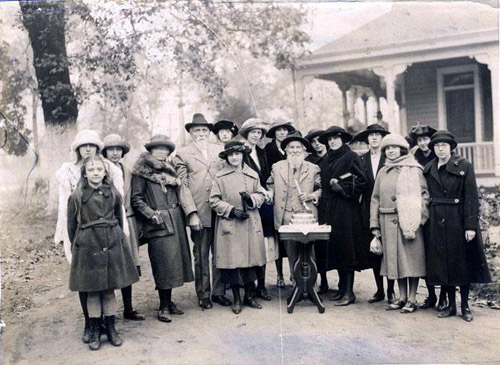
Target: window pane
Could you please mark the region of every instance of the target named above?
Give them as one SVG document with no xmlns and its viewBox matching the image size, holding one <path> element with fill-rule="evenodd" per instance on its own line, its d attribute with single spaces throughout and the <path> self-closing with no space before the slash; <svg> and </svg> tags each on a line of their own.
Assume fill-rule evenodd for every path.
<svg viewBox="0 0 500 365">
<path fill-rule="evenodd" d="M 474 83 L 474 76 L 473 72 L 463 72 L 465 73 L 447 74 L 444 77 L 444 86 L 450 86 L 469 85 L 473 85 Z"/>
</svg>

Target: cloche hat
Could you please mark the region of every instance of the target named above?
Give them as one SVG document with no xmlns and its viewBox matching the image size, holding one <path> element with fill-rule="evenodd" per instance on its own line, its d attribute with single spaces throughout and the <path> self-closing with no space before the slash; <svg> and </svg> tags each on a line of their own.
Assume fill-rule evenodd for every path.
<svg viewBox="0 0 500 365">
<path fill-rule="evenodd" d="M 99 151 L 103 151 L 104 144 L 95 130 L 91 130 L 87 129 L 88 130 L 83 130 L 77 133 L 74 140 L 71 145 L 71 149 L 76 152 L 79 147 L 83 145 L 90 144 L 97 146 Z"/>
<path fill-rule="evenodd" d="M 150 153 L 152 148 L 160 146 L 166 147 L 170 150 L 171 154 L 175 149 L 175 145 L 169 137 L 165 135 L 161 134 L 157 134 L 157 135 L 152 136 L 150 142 L 146 143 L 144 146 Z"/>
<path fill-rule="evenodd" d="M 120 135 L 116 134 L 110 134 L 105 137 L 103 141 L 104 145 L 102 152 L 104 156 L 106 148 L 115 147 L 120 147 L 123 151 L 123 155 L 127 154 L 130 150 L 130 146 Z"/>
</svg>

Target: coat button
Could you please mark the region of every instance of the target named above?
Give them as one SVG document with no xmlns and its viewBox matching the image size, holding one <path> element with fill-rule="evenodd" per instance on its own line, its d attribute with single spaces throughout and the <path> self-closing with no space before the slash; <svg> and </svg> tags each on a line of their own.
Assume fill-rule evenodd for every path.
<svg viewBox="0 0 500 365">
<path fill-rule="evenodd" d="M 454 201 L 457 205 L 460 201 L 459 199 L 455 199 Z"/>
<path fill-rule="evenodd" d="M 397 200 L 396 196 L 392 196 L 391 199 L 392 201 L 396 201 Z"/>
<path fill-rule="evenodd" d="M 394 224 L 397 224 L 398 220 L 397 222 L 397 219 L 393 219 L 390 221 Z"/>
<path fill-rule="evenodd" d="M 444 224 L 446 221 L 446 219 L 442 218 L 440 221 L 441 224 Z"/>
<path fill-rule="evenodd" d="M 447 194 L 447 190 L 443 190 L 443 193 L 446 194 Z"/>
<path fill-rule="evenodd" d="M 99 194 L 102 195 L 104 193 L 100 190 L 99 189 Z"/>
<path fill-rule="evenodd" d="M 109 249 L 106 247 L 105 247 L 101 250 L 104 252 L 105 252 Z"/>
</svg>

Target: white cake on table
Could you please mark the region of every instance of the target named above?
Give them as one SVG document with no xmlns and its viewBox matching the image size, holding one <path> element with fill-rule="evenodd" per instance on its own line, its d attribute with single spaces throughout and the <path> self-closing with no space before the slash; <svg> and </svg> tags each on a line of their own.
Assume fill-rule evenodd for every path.
<svg viewBox="0 0 500 365">
<path fill-rule="evenodd" d="M 323 225 L 319 225 L 316 219 L 310 210 L 303 210 L 293 214 L 291 219 L 291 223 L 287 225 L 284 225 L 279 228 L 279 233 L 286 236 L 282 236 L 282 239 L 288 239 L 288 234 L 295 233 L 300 233 L 306 236 L 310 233 L 314 233 L 323 234 L 331 232 L 331 226 Z M 326 238 L 319 238 L 322 239 L 327 239 L 328 237 L 327 235 Z"/>
</svg>

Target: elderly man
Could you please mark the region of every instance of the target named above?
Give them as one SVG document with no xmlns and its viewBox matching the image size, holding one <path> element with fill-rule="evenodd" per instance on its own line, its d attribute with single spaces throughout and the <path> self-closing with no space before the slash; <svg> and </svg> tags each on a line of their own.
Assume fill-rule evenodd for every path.
<svg viewBox="0 0 500 365">
<path fill-rule="evenodd" d="M 220 279 L 220 274 L 215 265 L 214 257 L 212 257 L 213 289 L 211 294 L 210 277 L 210 249 L 213 253 L 214 239 L 214 218 L 209 202 L 209 197 L 216 172 L 222 168 L 223 164 L 218 155 L 223 146 L 211 143 L 207 140 L 214 125 L 207 122 L 203 114 L 196 113 L 193 117 L 192 122 L 185 125 L 185 129 L 190 133 L 193 142 L 178 151 L 175 160 L 178 177 L 183 181 L 181 188 L 181 203 L 187 216 L 188 224 L 191 230 L 191 238 L 194 243 L 193 251 L 195 270 L 195 285 L 200 307 L 204 309 L 212 309 L 212 301 L 224 306 L 229 306 L 233 303 L 224 296 L 224 286 Z"/>
<path fill-rule="evenodd" d="M 306 150 L 311 148 L 308 141 L 297 134 L 289 136 L 283 140 L 281 147 L 286 153 L 288 159 L 277 162 L 273 165 L 271 174 L 267 181 L 267 188 L 274 201 L 274 223 L 276 231 L 283 225 L 289 224 L 293 214 L 305 209 L 304 203 L 317 219 L 317 206 L 321 192 L 320 168 L 315 164 L 305 161 Z M 288 257 L 290 269 L 290 274 L 293 278 L 293 267 L 298 257 L 299 251 L 296 243 L 285 241 L 284 244 Z"/>
</svg>

